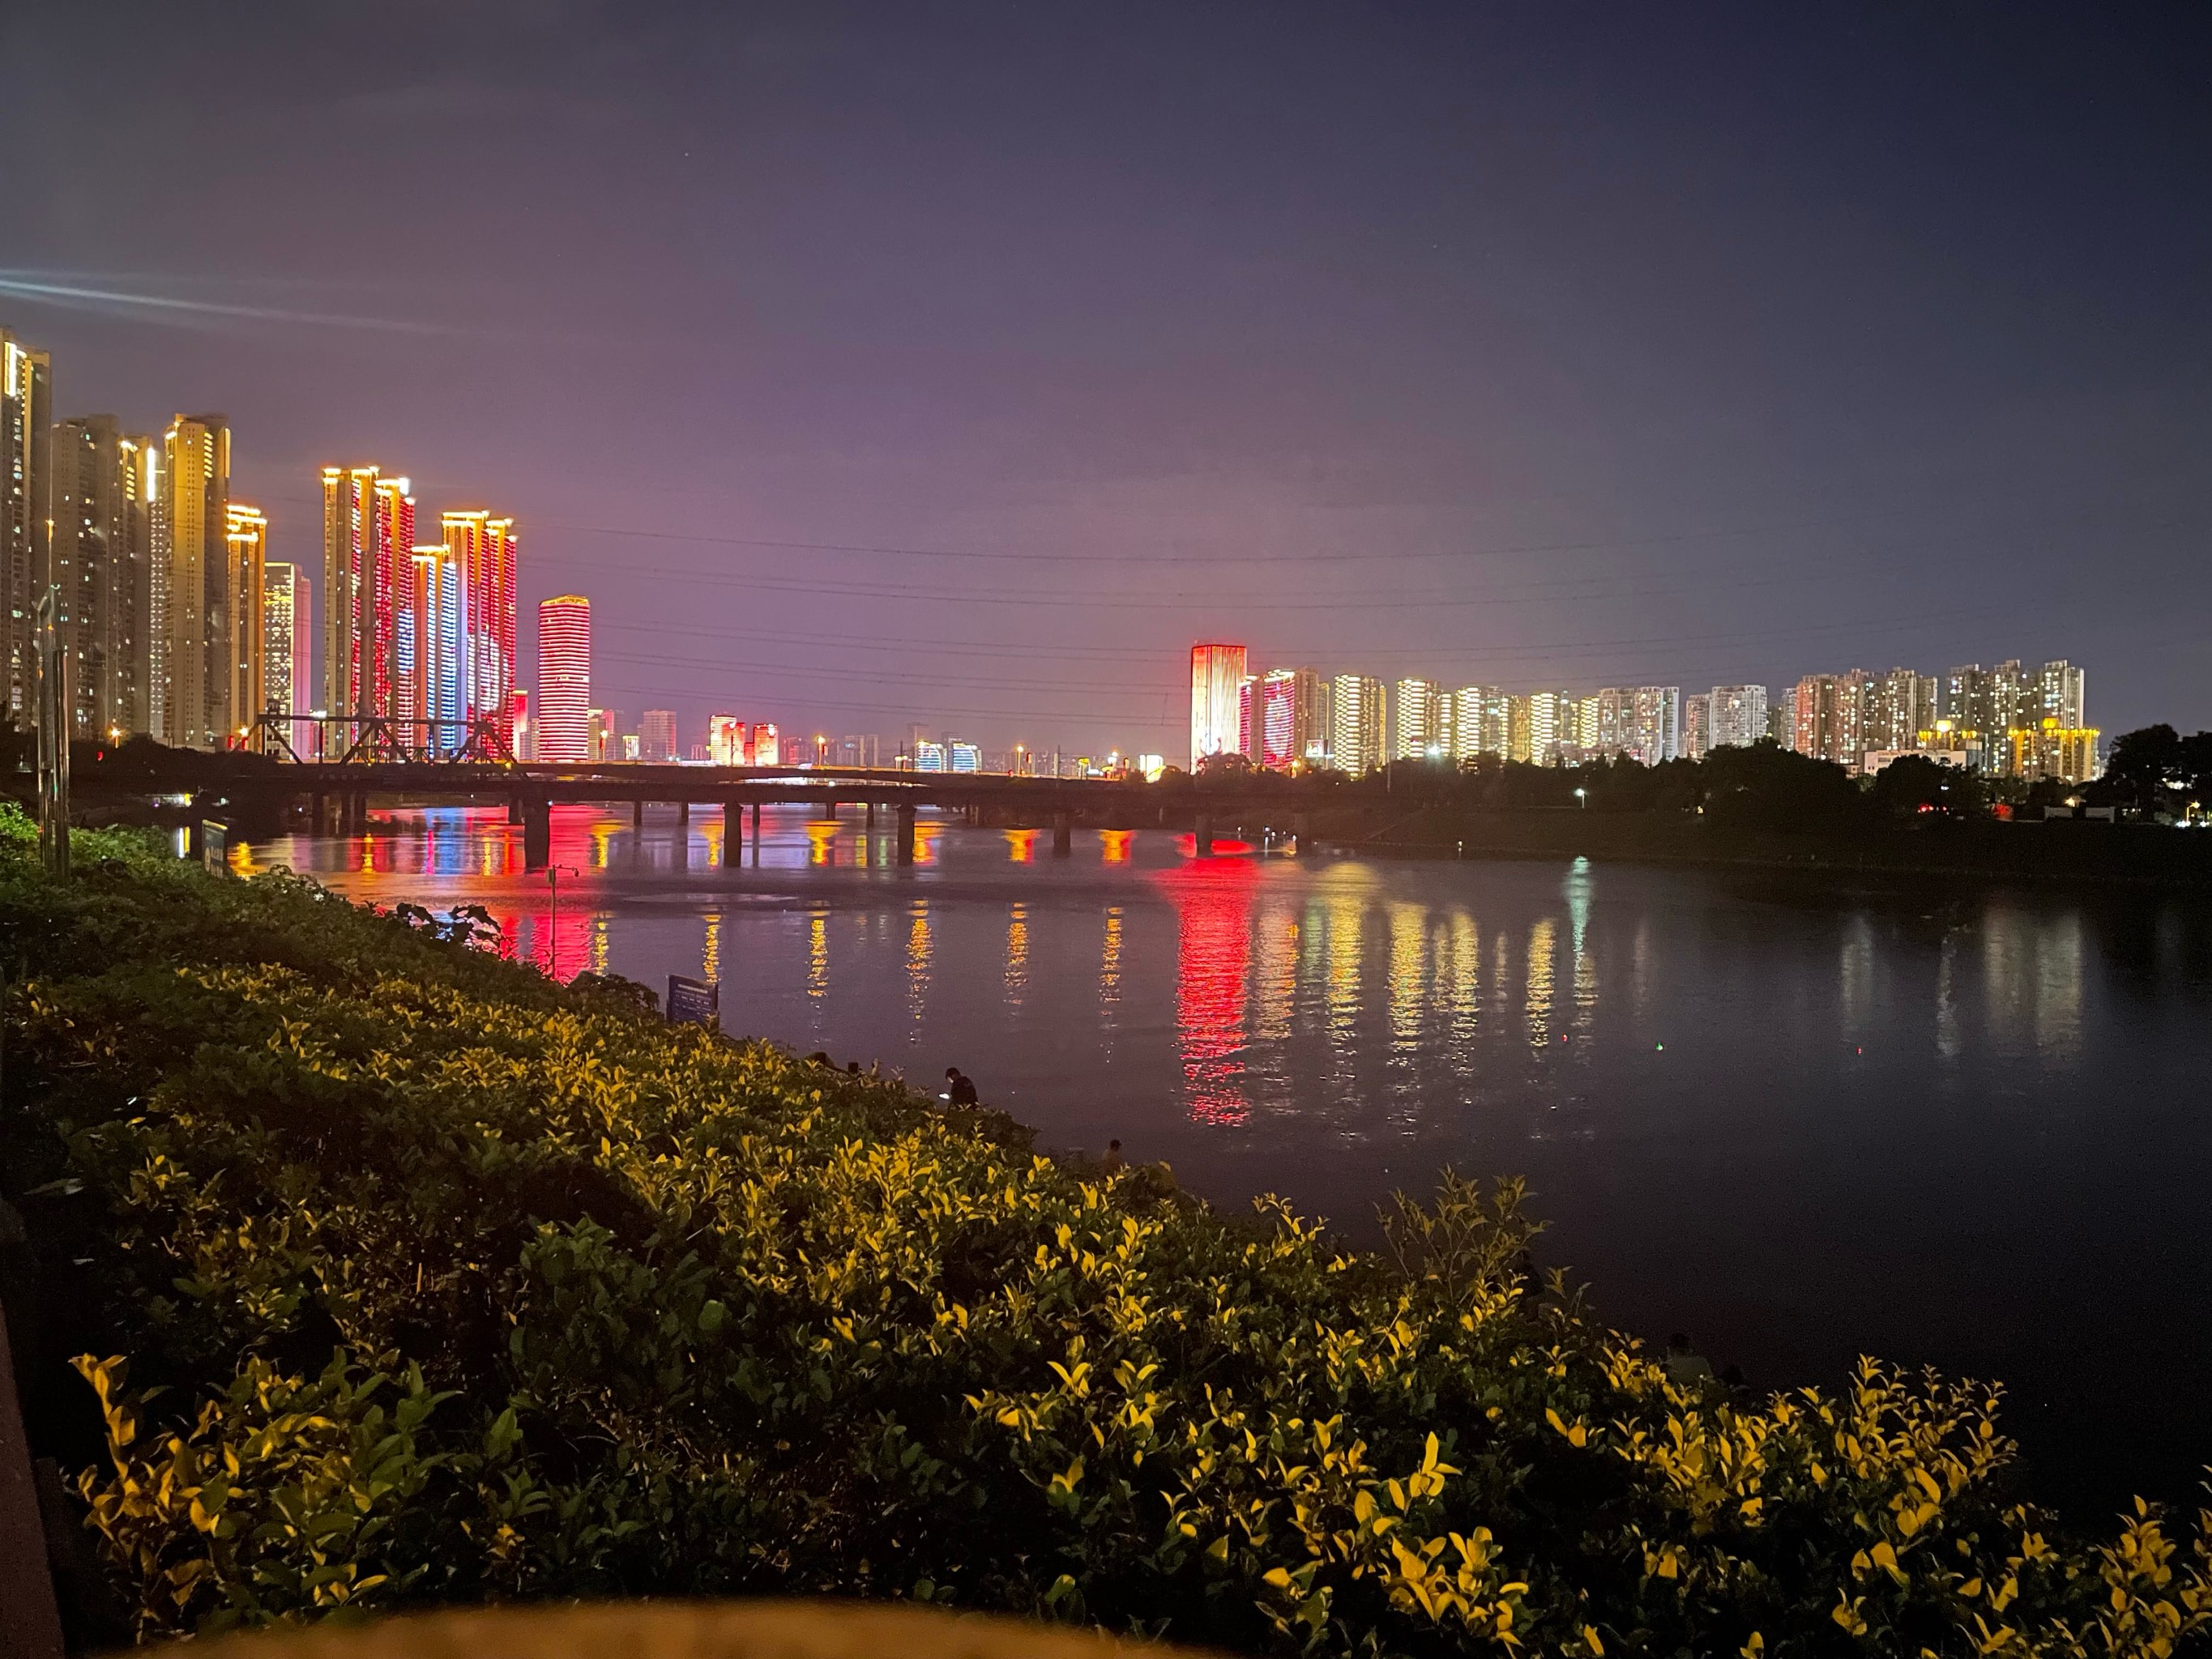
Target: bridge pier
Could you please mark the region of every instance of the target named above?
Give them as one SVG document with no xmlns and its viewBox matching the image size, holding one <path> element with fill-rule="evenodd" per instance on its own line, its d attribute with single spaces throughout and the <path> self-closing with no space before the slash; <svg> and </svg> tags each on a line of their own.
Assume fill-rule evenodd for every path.
<svg viewBox="0 0 2212 1659">
<path fill-rule="evenodd" d="M 896 864 L 902 867 L 913 866 L 915 860 L 915 846 L 916 830 L 916 813 L 914 805 L 901 804 L 896 810 Z"/>
<path fill-rule="evenodd" d="M 324 837 L 329 834 L 329 802 L 327 794 L 317 790 L 311 798 L 311 833 L 317 837 Z"/>
<path fill-rule="evenodd" d="M 761 805 L 757 801 L 750 806 L 751 855 L 753 863 L 757 866 L 760 860 L 761 837 Z"/>
<path fill-rule="evenodd" d="M 680 833 L 688 830 L 690 814 L 690 803 L 686 800 L 676 803 L 677 823 Z"/>
<path fill-rule="evenodd" d="M 545 869 L 550 864 L 550 798 L 538 795 L 520 801 L 524 838 L 526 872 Z"/>
<path fill-rule="evenodd" d="M 1310 812 L 1299 811 L 1293 815 L 1292 833 L 1297 854 L 1303 855 L 1309 852 L 1311 819 Z"/>
<path fill-rule="evenodd" d="M 725 800 L 722 806 L 724 841 L 723 861 L 725 867 L 732 867 L 739 861 L 743 852 L 744 807 L 741 801 L 732 799 Z"/>
<path fill-rule="evenodd" d="M 876 802 L 870 800 L 865 804 L 864 815 L 864 828 L 872 833 L 876 824 Z"/>
<path fill-rule="evenodd" d="M 1070 813 L 1064 811 L 1054 813 L 1052 823 L 1052 852 L 1056 858 L 1072 854 L 1072 821 Z"/>
<path fill-rule="evenodd" d="M 1211 816 L 1201 811 L 1195 819 L 1194 836 L 1195 856 L 1201 858 L 1211 858 L 1212 854 L 1212 828 Z"/>
<path fill-rule="evenodd" d="M 632 801 L 633 813 L 633 830 L 641 830 L 643 826 L 645 804 L 641 797 Z"/>
<path fill-rule="evenodd" d="M 519 793 L 511 793 L 507 798 L 507 823 L 511 825 L 526 824 L 523 797 Z"/>
</svg>

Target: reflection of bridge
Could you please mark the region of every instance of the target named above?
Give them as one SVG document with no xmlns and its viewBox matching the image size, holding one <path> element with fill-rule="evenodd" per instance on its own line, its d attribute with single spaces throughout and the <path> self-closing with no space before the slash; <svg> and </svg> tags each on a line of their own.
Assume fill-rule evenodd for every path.
<svg viewBox="0 0 2212 1659">
<path fill-rule="evenodd" d="M 526 868 L 541 868 L 550 860 L 550 808 L 556 804 L 629 803 L 639 824 L 647 804 L 672 804 L 684 820 L 696 805 L 723 811 L 725 843 L 733 849 L 744 844 L 747 809 L 756 839 L 765 805 L 854 805 L 864 808 L 872 824 L 879 808 L 895 813 L 898 863 L 913 862 L 916 812 L 923 808 L 960 811 L 969 822 L 1051 828 L 1054 854 L 1068 854 L 1077 818 L 1118 828 L 1192 823 L 1200 856 L 1210 853 L 1215 820 L 1225 825 L 1255 813 L 1304 834 L 1305 815 L 1275 796 L 1218 787 L 1164 789 L 1136 781 L 1076 780 L 839 768 L 765 768 L 640 763 L 565 766 L 354 758 L 344 762 L 242 765 L 205 789 L 231 804 L 274 817 L 303 805 L 315 834 L 358 834 L 365 826 L 370 794 L 424 804 L 504 801 L 510 822 L 523 827 Z"/>
</svg>

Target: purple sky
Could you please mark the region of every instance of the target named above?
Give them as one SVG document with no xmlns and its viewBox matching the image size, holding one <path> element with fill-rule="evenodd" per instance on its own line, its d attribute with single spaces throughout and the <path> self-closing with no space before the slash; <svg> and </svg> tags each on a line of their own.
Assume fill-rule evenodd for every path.
<svg viewBox="0 0 2212 1659">
<path fill-rule="evenodd" d="M 53 352 L 57 411 L 110 410 L 149 428 L 179 409 L 230 415 L 239 491 L 270 512 L 276 556 L 318 559 L 317 469 L 368 460 L 413 477 L 422 509 L 490 505 L 521 522 L 525 602 L 574 589 L 594 601 L 599 702 L 679 709 L 687 744 L 716 708 L 800 730 L 900 732 L 908 720 L 994 744 L 1179 750 L 1193 638 L 1243 640 L 1255 662 L 1581 690 L 1613 683 L 1784 682 L 1809 671 L 2069 655 L 2086 666 L 2095 724 L 2211 726 L 2212 337 L 2212 9 L 1540 6 L 343 4 L 268 3 L 0 7 L 0 322 Z M 138 296 L 58 304 L 34 284 Z"/>
</svg>

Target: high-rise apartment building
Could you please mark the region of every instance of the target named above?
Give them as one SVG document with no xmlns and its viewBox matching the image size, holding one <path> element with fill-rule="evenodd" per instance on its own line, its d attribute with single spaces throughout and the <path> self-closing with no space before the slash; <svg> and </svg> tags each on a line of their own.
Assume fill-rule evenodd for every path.
<svg viewBox="0 0 2212 1659">
<path fill-rule="evenodd" d="M 1795 688 L 1790 747 L 1797 753 L 1818 759 L 1840 762 L 1844 750 L 1844 735 L 1839 705 L 1841 692 L 1838 675 L 1817 674 L 1802 677 Z"/>
<path fill-rule="evenodd" d="M 1679 687 L 1607 687 L 1595 695 L 1595 730 L 1586 744 L 1600 754 L 1630 758 L 1646 765 L 1656 765 L 1679 755 L 1681 732 L 1681 694 Z"/>
<path fill-rule="evenodd" d="M 1302 678 L 1319 678 L 1312 671 L 1281 669 L 1269 672 L 1260 683 L 1259 763 L 1271 769 L 1285 769 L 1304 757 L 1299 738 L 1301 726 L 1299 701 Z M 1306 725 L 1311 725 L 1311 696 L 1309 692 Z"/>
<path fill-rule="evenodd" d="M 220 601 L 210 600 L 215 626 L 210 648 L 220 648 L 222 682 L 217 714 L 226 739 L 245 743 L 252 733 L 253 723 L 265 709 L 265 658 L 264 619 L 268 521 L 258 507 L 229 501 L 225 509 L 224 562 Z"/>
<path fill-rule="evenodd" d="M 1954 666 L 1945 678 L 1940 716 L 1948 720 L 1954 732 L 1980 734 L 2003 729 L 1996 724 L 1994 689 L 1990 674 L 1978 664 Z"/>
<path fill-rule="evenodd" d="M 148 730 L 147 691 L 151 495 L 158 478 L 157 450 L 150 439 L 121 434 L 113 417 L 97 414 L 62 422 L 52 431 L 50 559 L 61 647 L 70 664 L 68 690 L 73 733 L 79 738 Z"/>
<path fill-rule="evenodd" d="M 324 545 L 324 706 L 330 714 L 360 717 L 398 714 L 393 663 L 397 636 L 396 599 L 415 545 L 415 504 L 407 477 L 383 477 L 376 466 L 323 468 Z"/>
<path fill-rule="evenodd" d="M 1443 755 L 1442 689 L 1435 680 L 1409 677 L 1394 683 L 1391 699 L 1392 754 L 1394 758 L 1417 758 Z"/>
<path fill-rule="evenodd" d="M 1387 756 L 1388 694 L 1383 681 L 1352 673 L 1335 676 L 1332 696 L 1331 761 L 1336 768 L 1358 778 L 1382 765 Z"/>
<path fill-rule="evenodd" d="M 1692 760 L 1700 760 L 1711 746 L 1711 714 L 1713 701 L 1711 694 L 1692 694 L 1683 699 L 1681 757 Z"/>
<path fill-rule="evenodd" d="M 1769 710 L 1766 688 L 1761 684 L 1712 687 L 1710 697 L 1709 749 L 1724 746 L 1750 746 L 1768 735 Z"/>
<path fill-rule="evenodd" d="M 778 726 L 773 722 L 757 722 L 752 728 L 750 744 L 752 763 L 757 766 L 773 767 L 785 763 Z"/>
<path fill-rule="evenodd" d="M 1242 750 L 1240 726 L 1241 691 L 1247 677 L 1247 651 L 1243 645 L 1203 641 L 1193 647 L 1191 653 L 1191 764 L 1194 770 L 1209 756 Z"/>
<path fill-rule="evenodd" d="M 676 718 L 672 710 L 647 709 L 641 714 L 638 730 L 639 760 L 650 763 L 664 763 L 674 761 L 678 757 Z"/>
<path fill-rule="evenodd" d="M 466 744 L 465 599 L 461 569 L 450 548 L 441 543 L 413 547 L 396 595 L 393 634 L 394 714 L 406 724 L 400 728 L 404 738 L 443 756 L 459 752 Z"/>
<path fill-rule="evenodd" d="M 221 748 L 234 735 L 232 700 L 236 681 L 230 575 L 234 555 L 229 511 L 230 434 L 223 416 L 177 415 L 162 438 L 161 487 L 153 506 L 156 553 L 150 586 L 159 592 L 151 623 L 160 664 L 153 688 L 161 717 L 155 735 L 179 747 Z"/>
<path fill-rule="evenodd" d="M 294 718 L 284 735 L 294 753 L 307 761 L 319 758 L 313 750 L 309 724 L 301 718 L 310 713 L 313 612 L 310 580 L 299 565 L 289 562 L 268 562 L 264 568 L 262 632 L 263 653 L 263 711 L 268 714 Z"/>
<path fill-rule="evenodd" d="M 708 760 L 717 766 L 740 766 L 747 763 L 745 757 L 747 723 L 734 714 L 717 714 L 709 716 L 708 736 Z"/>
<path fill-rule="evenodd" d="M 1899 666 L 1883 675 L 1869 677 L 1864 686 L 1859 737 L 1860 752 L 1904 752 L 1917 747 L 1919 732 L 1932 729 L 1938 716 L 1937 680 Z"/>
<path fill-rule="evenodd" d="M 493 517 L 485 510 L 448 511 L 441 514 L 441 537 L 460 581 L 463 635 L 461 657 L 465 717 L 497 721 L 515 681 L 517 632 L 516 593 L 518 546 L 514 519 Z"/>
<path fill-rule="evenodd" d="M 1485 752 L 1502 755 L 1505 751 L 1507 715 L 1505 698 L 1496 686 L 1470 685 L 1449 694 L 1451 708 L 1451 744 L 1454 759 L 1467 762 Z"/>
<path fill-rule="evenodd" d="M 34 608 L 47 578 L 49 556 L 48 524 L 52 514 L 51 373 L 48 355 L 31 349 L 9 331 L 0 328 L 0 574 L 7 630 L 8 706 L 21 725 L 28 725 L 35 706 L 37 664 Z"/>
<path fill-rule="evenodd" d="M 2063 659 L 2045 663 L 2038 673 L 2035 711 L 2039 720 L 2055 720 L 2061 730 L 2085 729 L 2086 686 L 2084 672 Z"/>
<path fill-rule="evenodd" d="M 568 593 L 542 601 L 538 611 L 538 757 L 542 763 L 580 764 L 588 759 L 591 639 L 589 601 L 585 596 Z"/>
</svg>

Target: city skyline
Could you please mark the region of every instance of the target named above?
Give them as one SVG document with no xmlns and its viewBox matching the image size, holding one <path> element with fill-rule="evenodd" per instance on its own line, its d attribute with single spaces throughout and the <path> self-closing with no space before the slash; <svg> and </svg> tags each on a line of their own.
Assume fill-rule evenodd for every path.
<svg viewBox="0 0 2212 1659">
<path fill-rule="evenodd" d="M 507 22 L 409 3 L 382 14 L 375 70 L 337 98 L 311 92 L 358 46 L 355 22 L 319 9 L 149 16 L 118 35 L 79 8 L 16 8 L 0 38 L 22 97 L 0 102 L 11 180 L 0 210 L 0 323 L 53 363 L 52 422 L 97 410 L 157 438 L 175 410 L 223 410 L 239 439 L 232 489 L 269 518 L 271 558 L 313 568 L 319 466 L 380 458 L 428 504 L 495 505 L 529 527 L 518 607 L 568 591 L 594 597 L 602 698 L 702 720 L 731 708 L 831 734 L 927 720 L 986 743 L 1182 750 L 1187 711 L 1174 660 L 1193 638 L 1267 636 L 1282 661 L 1455 685 L 1789 684 L 1812 665 L 2069 657 L 2097 665 L 2104 726 L 2212 726 L 2212 665 L 2191 622 L 2212 600 L 2197 440 L 2208 421 L 2202 200 L 2212 118 L 2185 72 L 2212 43 L 2212 19 L 2169 9 L 2120 40 L 2088 16 L 2029 6 L 1984 23 L 1947 14 L 1565 16 L 1413 5 L 1384 22 L 1039 14 L 817 21 L 799 12 Z M 184 187 L 140 161 L 191 131 L 207 170 Z M 367 178 L 389 212 L 352 211 L 337 181 Z"/>
</svg>

